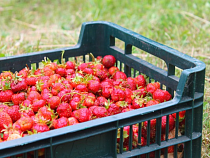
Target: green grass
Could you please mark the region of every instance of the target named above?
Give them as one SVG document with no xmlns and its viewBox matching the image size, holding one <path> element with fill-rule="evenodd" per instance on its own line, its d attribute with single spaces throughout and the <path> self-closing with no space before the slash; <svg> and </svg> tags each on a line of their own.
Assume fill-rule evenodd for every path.
<svg viewBox="0 0 210 158">
<path fill-rule="evenodd" d="M 48 0 L 43 1 L 41 0 L 9 0 L 0 0 L 0 56 L 8 56 L 30 52 L 62 47 L 69 46 L 76 44 L 77 42 L 81 24 L 86 21 L 94 21 L 99 20 L 110 21 L 143 35 L 149 38 L 169 46 L 205 62 L 206 64 L 206 74 L 205 95 L 204 99 L 205 103 L 204 108 L 203 127 L 203 140 L 202 157 L 210 157 L 210 124 L 210 110 L 209 106 L 210 102 L 210 32 L 210 3 L 206 0 L 196 0 L 192 1 L 188 0 L 180 0 L 176 1 L 162 0 L 157 1 L 153 0 L 143 1 L 136 0 L 128 1 L 98 0 L 73 0 L 75 1 L 61 0 L 54 1 Z M 164 65 L 160 63 L 160 67 L 164 67 Z"/>
</svg>

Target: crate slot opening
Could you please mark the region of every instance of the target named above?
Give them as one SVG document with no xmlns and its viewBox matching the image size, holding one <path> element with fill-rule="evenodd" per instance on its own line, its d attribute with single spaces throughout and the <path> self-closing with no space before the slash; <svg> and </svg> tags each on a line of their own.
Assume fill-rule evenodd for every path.
<svg viewBox="0 0 210 158">
<path fill-rule="evenodd" d="M 110 37 L 110 47 L 111 47 L 117 50 L 122 53 L 124 53 L 125 47 L 125 42 L 115 37 L 111 36 Z"/>
<path fill-rule="evenodd" d="M 132 55 L 133 55 L 142 59 L 153 65 L 162 69 L 166 71 L 168 71 L 167 66 L 164 60 L 161 59 L 149 53 L 147 53 L 147 52 L 140 49 L 134 46 L 132 46 Z"/>
</svg>

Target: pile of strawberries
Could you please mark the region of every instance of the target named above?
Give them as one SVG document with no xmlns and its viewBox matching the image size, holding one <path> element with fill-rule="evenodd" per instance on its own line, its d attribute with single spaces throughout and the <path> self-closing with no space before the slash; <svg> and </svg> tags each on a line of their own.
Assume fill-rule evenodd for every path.
<svg viewBox="0 0 210 158">
<path fill-rule="evenodd" d="M 103 57 L 92 58 L 92 62 L 84 63 L 76 63 L 72 61 L 63 62 L 60 64 L 45 59 L 41 68 L 29 68 L 28 66 L 17 72 L 13 73 L 9 71 L 5 71 L 0 74 L 0 129 L 1 135 L 0 142 L 12 140 L 30 135 L 68 126 L 87 121 L 121 113 L 137 109 L 154 105 L 171 99 L 171 94 L 164 90 L 160 90 L 160 82 L 148 83 L 147 84 L 145 75 L 139 75 L 135 78 L 127 77 L 125 73 L 119 70 L 118 67 L 114 66 L 116 61 L 115 57 L 111 55 L 107 55 Z M 142 140 L 144 146 L 147 135 L 147 122 L 142 123 Z M 152 141 L 155 134 L 155 129 L 156 119 L 151 120 L 150 136 Z M 169 131 L 174 128 L 174 118 L 171 114 L 169 117 L 170 127 Z M 166 117 L 162 117 L 162 131 L 165 131 Z M 133 140 L 136 140 L 138 132 L 133 132 L 134 134 Z M 136 147 L 138 141 L 132 145 Z M 127 127 L 124 127 L 126 132 Z"/>
</svg>

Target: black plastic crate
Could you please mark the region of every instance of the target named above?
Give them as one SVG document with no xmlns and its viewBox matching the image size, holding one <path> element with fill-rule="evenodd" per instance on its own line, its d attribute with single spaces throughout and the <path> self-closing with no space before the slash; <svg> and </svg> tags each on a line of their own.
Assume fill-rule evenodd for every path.
<svg viewBox="0 0 210 158">
<path fill-rule="evenodd" d="M 139 155 L 146 154 L 145 157 L 150 157 L 148 153 L 153 152 L 156 158 L 160 158 L 161 150 L 165 151 L 164 157 L 168 158 L 167 147 L 174 145 L 174 157 L 177 157 L 178 144 L 184 144 L 183 158 L 201 158 L 202 125 L 204 85 L 205 71 L 205 64 L 198 60 L 171 48 L 151 40 L 131 31 L 112 23 L 99 21 L 100 22 L 91 22 L 83 23 L 80 34 L 78 44 L 72 47 L 62 48 L 53 50 L 31 53 L 15 56 L 0 58 L 0 72 L 7 70 L 14 72 L 22 69 L 26 64 L 30 67 L 32 63 L 36 63 L 38 68 L 38 63 L 46 57 L 52 60 L 57 59 L 61 60 L 61 52 L 65 50 L 64 58 L 67 60 L 71 57 L 81 56 L 86 61 L 85 55 L 91 53 L 95 56 L 104 56 L 108 54 L 114 55 L 117 60 L 117 66 L 121 68 L 128 76 L 134 77 L 137 72 L 145 74 L 156 81 L 160 82 L 161 86 L 165 86 L 168 91 L 174 96 L 172 100 L 153 106 L 94 120 L 67 127 L 29 136 L 11 141 L 0 143 L 0 157 L 6 157 L 10 156 L 14 157 L 18 154 L 23 154 L 23 157 L 27 157 L 27 152 L 34 151 L 34 158 L 38 157 L 38 149 L 45 149 L 45 157 L 52 158 L 66 158 L 105 157 L 109 158 L 120 157 L 142 157 Z M 118 128 L 120 129 L 122 138 L 122 128 L 126 126 L 131 126 L 137 124 L 141 125 L 142 122 L 147 121 L 155 118 L 157 121 L 155 142 L 151 145 L 147 139 L 147 145 L 142 148 L 140 144 L 136 149 L 132 149 L 132 140 L 130 138 L 129 151 L 123 152 L 121 140 L 118 154 L 116 149 Z M 178 120 L 176 121 L 175 138 L 169 139 L 167 137 L 165 141 L 161 141 L 161 117 L 174 113 L 178 113 L 186 109 L 185 133 L 179 137 L 178 132 Z M 164 70 L 133 55 L 132 54 L 132 47 L 138 48 L 163 60 L 167 66 L 167 71 Z M 119 48 L 115 44 L 116 38 L 124 42 L 124 50 Z M 182 70 L 180 78 L 174 75 L 176 67 Z M 166 138 L 168 134 L 168 120 L 167 118 Z M 148 135 L 150 134 L 148 129 Z"/>
</svg>

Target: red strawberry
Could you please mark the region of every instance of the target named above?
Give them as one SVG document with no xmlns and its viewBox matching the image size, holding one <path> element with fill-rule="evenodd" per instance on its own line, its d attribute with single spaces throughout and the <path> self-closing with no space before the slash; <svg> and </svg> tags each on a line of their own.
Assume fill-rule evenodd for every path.
<svg viewBox="0 0 210 158">
<path fill-rule="evenodd" d="M 108 70 L 110 75 L 112 76 L 118 71 L 120 71 L 118 67 L 112 66 L 114 67 L 110 67 L 109 70 Z"/>
<path fill-rule="evenodd" d="M 49 98 L 48 103 L 51 109 L 56 109 L 60 103 L 60 98 L 57 96 L 51 96 L 53 97 Z"/>
<path fill-rule="evenodd" d="M 52 120 L 53 116 L 54 118 L 54 114 L 53 110 L 52 110 L 48 107 L 46 106 L 41 107 L 38 111 L 37 115 L 39 116 L 37 117 L 41 117 L 47 120 Z"/>
<path fill-rule="evenodd" d="M 111 94 L 111 99 L 114 101 L 123 101 L 125 99 L 126 95 L 124 91 L 122 89 L 118 88 L 114 88 Z"/>
<path fill-rule="evenodd" d="M 52 70 L 49 66 L 45 66 L 43 69 L 45 77 L 46 76 L 50 76 L 54 74 L 55 73 L 54 70 Z"/>
<path fill-rule="evenodd" d="M 108 116 L 108 113 L 105 107 L 100 107 L 98 106 L 94 108 L 92 112 L 92 114 L 96 117 L 94 118 L 99 118 Z"/>
<path fill-rule="evenodd" d="M 17 128 L 23 132 L 30 130 L 31 130 L 32 127 L 34 122 L 33 119 L 29 118 L 31 117 L 22 116 L 19 120 L 17 120 L 15 124 L 17 124 L 13 126 L 16 128 Z"/>
<path fill-rule="evenodd" d="M 110 98 L 111 94 L 113 90 L 113 86 L 104 86 L 106 87 L 102 87 L 102 93 L 101 91 L 102 96 L 106 98 Z"/>
<path fill-rule="evenodd" d="M 5 130 L 5 127 L 11 125 L 12 123 L 12 119 L 11 118 L 7 113 L 0 111 L 0 130 L 1 132 L 4 128 Z"/>
<path fill-rule="evenodd" d="M 41 99 L 42 98 L 40 94 L 36 91 L 33 91 L 29 92 L 29 93 L 27 97 L 28 100 L 32 101 L 36 99 Z"/>
<path fill-rule="evenodd" d="M 88 63 L 83 63 L 78 66 L 78 70 L 83 70 L 88 67 Z"/>
<path fill-rule="evenodd" d="M 132 98 L 133 92 L 130 90 L 132 89 L 126 88 L 125 91 L 126 96 L 125 101 L 130 104 L 131 104 L 131 103 L 133 99 Z"/>
<path fill-rule="evenodd" d="M 88 93 L 88 96 L 85 98 L 84 103 L 86 107 L 88 107 L 93 106 L 96 99 L 95 95 L 92 93 Z"/>
<path fill-rule="evenodd" d="M 174 129 L 175 125 L 175 123 L 174 119 L 172 115 L 169 115 L 169 132 Z M 166 131 L 166 118 L 168 117 L 164 116 L 162 118 L 161 128 L 161 132 L 164 134 Z"/>
<path fill-rule="evenodd" d="M 25 69 L 20 70 L 17 75 L 17 76 L 21 76 L 22 78 L 26 78 L 28 76 L 29 70 L 28 68 L 23 68 Z"/>
<path fill-rule="evenodd" d="M 160 89 L 160 83 L 158 82 L 154 82 L 156 83 L 149 83 L 146 88 L 147 92 L 150 92 L 152 94 L 158 89 Z"/>
<path fill-rule="evenodd" d="M 101 86 L 99 81 L 96 81 L 93 80 L 89 81 L 88 87 L 89 91 L 89 92 L 96 93 L 100 90 Z"/>
<path fill-rule="evenodd" d="M 150 138 L 153 139 L 155 138 L 156 130 L 156 119 L 152 119 L 151 121 L 150 119 Z M 148 121 L 146 121 L 143 123 L 142 132 L 142 136 L 146 138 L 147 138 L 147 131 Z"/>
<path fill-rule="evenodd" d="M 38 112 L 38 111 L 41 107 L 45 106 L 46 102 L 46 101 L 42 99 L 38 100 L 40 99 L 35 99 L 32 104 L 31 108 L 32 108 L 34 112 Z"/>
<path fill-rule="evenodd" d="M 71 98 L 71 90 L 67 89 L 62 90 L 61 92 L 59 92 L 57 96 L 60 98 L 61 102 L 69 102 Z"/>
<path fill-rule="evenodd" d="M 135 90 L 137 87 L 137 83 L 135 79 L 131 77 L 128 77 L 124 83 L 123 81 L 123 85 L 122 83 L 123 87 L 131 89 L 131 90 Z"/>
<path fill-rule="evenodd" d="M 106 77 L 107 79 L 107 72 L 104 70 L 97 69 L 95 72 L 95 76 L 97 76 L 102 82 Z"/>
<path fill-rule="evenodd" d="M 7 90 L 5 91 L 0 91 L 0 102 L 10 102 L 12 97 L 13 93 L 11 90 Z"/>
<path fill-rule="evenodd" d="M 107 111 L 108 111 L 108 115 L 114 115 L 120 113 L 122 111 L 120 107 L 113 103 L 109 105 Z"/>
<path fill-rule="evenodd" d="M 81 102 L 81 100 L 80 96 L 76 96 L 74 97 L 73 97 L 71 101 L 69 103 L 72 109 L 72 110 L 76 110 L 80 108 L 81 104 L 80 106 Z"/>
<path fill-rule="evenodd" d="M 144 88 L 140 88 L 138 89 L 133 91 L 133 94 L 136 96 L 140 96 L 138 97 L 144 98 L 146 96 L 146 92 L 147 93 L 145 88 L 143 87 Z"/>
<path fill-rule="evenodd" d="M 105 106 L 106 104 L 107 102 L 108 104 L 108 101 L 105 97 L 101 96 L 99 96 L 96 100 L 94 104 L 94 105 L 101 106 Z"/>
<path fill-rule="evenodd" d="M 21 115 L 28 116 L 30 117 L 35 115 L 33 109 L 32 111 L 31 105 L 27 105 L 29 106 L 22 104 L 20 107 L 20 111 Z"/>
<path fill-rule="evenodd" d="M 137 83 L 138 87 L 145 87 L 146 85 L 146 81 L 143 75 L 138 75 L 136 78 Z"/>
<path fill-rule="evenodd" d="M 82 83 L 78 84 L 75 88 L 75 90 L 79 90 L 81 92 L 88 92 L 88 89 L 86 84 Z"/>
<path fill-rule="evenodd" d="M 69 117 L 68 120 L 69 125 L 79 124 L 77 123 L 79 123 L 77 119 L 74 117 Z"/>
<path fill-rule="evenodd" d="M 26 94 L 23 92 L 21 92 L 17 94 L 13 94 L 11 98 L 12 102 L 16 105 L 18 105 L 22 103 L 26 98 L 25 97 Z"/>
<path fill-rule="evenodd" d="M 179 114 L 179 122 L 182 122 L 184 120 L 186 111 L 180 111 Z M 172 115 L 174 118 L 175 120 L 176 118 L 176 113 L 173 113 Z"/>
<path fill-rule="evenodd" d="M 37 81 L 38 81 L 38 78 L 33 76 L 28 76 L 25 81 L 26 81 L 26 84 L 30 86 L 35 86 Z"/>
<path fill-rule="evenodd" d="M 56 94 L 57 96 L 59 92 L 65 89 L 65 86 L 61 83 L 57 82 L 59 83 L 56 83 L 52 84 L 52 88 L 51 93 L 55 96 Z"/>
<path fill-rule="evenodd" d="M 32 132 L 34 130 L 38 132 L 36 133 L 40 133 L 45 132 L 50 130 L 48 126 L 47 127 L 46 123 L 42 122 L 37 122 L 39 123 L 35 123 L 32 128 Z"/>
<path fill-rule="evenodd" d="M 144 99 L 142 98 L 134 98 L 132 102 L 132 108 L 134 109 L 143 108 L 144 106 Z"/>
<path fill-rule="evenodd" d="M 11 89 L 14 93 L 17 92 L 24 90 L 25 90 L 27 89 L 27 85 L 25 81 L 25 79 L 21 79 L 23 80 L 17 82 L 15 81 L 12 82 L 10 86 L 11 86 Z"/>
<path fill-rule="evenodd" d="M 94 72 L 93 69 L 89 68 L 86 68 L 82 71 L 86 74 L 92 74 L 93 76 Z"/>
<path fill-rule="evenodd" d="M 157 100 L 161 102 L 167 101 L 171 99 L 171 97 L 170 93 L 167 92 L 167 91 L 159 89 L 157 89 L 153 94 L 153 99 Z"/>
<path fill-rule="evenodd" d="M 103 65 L 107 68 L 109 68 L 113 66 L 114 66 L 114 65 L 116 61 L 115 57 L 112 55 L 107 55 L 103 57 L 102 61 Z"/>
<path fill-rule="evenodd" d="M 66 73 L 67 77 L 69 75 L 75 74 L 75 73 L 74 69 L 66 69 Z"/>
<path fill-rule="evenodd" d="M 11 118 L 13 122 L 17 121 L 21 116 L 21 113 L 19 111 L 19 106 L 18 105 L 14 105 L 10 107 L 9 107 L 7 111 L 7 112 Z"/>
<path fill-rule="evenodd" d="M 157 104 L 158 104 L 160 103 L 156 100 L 150 100 L 146 103 L 146 107 L 151 106 Z"/>
<path fill-rule="evenodd" d="M 61 78 L 62 77 L 58 74 L 54 74 L 50 76 L 49 79 L 50 80 L 47 80 L 48 85 L 51 87 L 53 83 L 54 83 L 58 82 Z"/>
<path fill-rule="evenodd" d="M 82 122 L 89 121 L 91 119 L 91 115 L 90 111 L 86 108 L 83 108 L 73 111 L 72 116 L 74 117 L 78 120 L 80 121 L 78 122 Z"/>
<path fill-rule="evenodd" d="M 74 71 L 75 67 L 75 63 L 71 61 L 67 61 L 66 64 L 66 69 L 73 69 Z"/>
<path fill-rule="evenodd" d="M 113 79 L 116 80 L 121 79 L 122 80 L 126 80 L 127 78 L 126 74 L 124 72 L 118 71 L 114 74 Z"/>
<path fill-rule="evenodd" d="M 7 114 L 7 111 L 9 107 L 10 106 L 0 103 L 0 112 L 6 112 Z"/>
<path fill-rule="evenodd" d="M 71 106 L 67 103 L 62 102 L 64 103 L 59 104 L 57 110 L 56 110 L 60 118 L 61 117 L 67 117 L 67 118 L 71 116 L 72 110 Z"/>
<path fill-rule="evenodd" d="M 53 121 L 53 127 L 56 129 L 68 126 L 69 124 L 68 119 L 65 117 L 60 117 L 60 118 L 56 120 L 55 118 Z"/>
<path fill-rule="evenodd" d="M 58 67 L 55 71 L 55 73 L 61 75 L 59 76 L 65 77 L 67 75 L 66 70 L 66 69 L 62 67 Z"/>
</svg>

